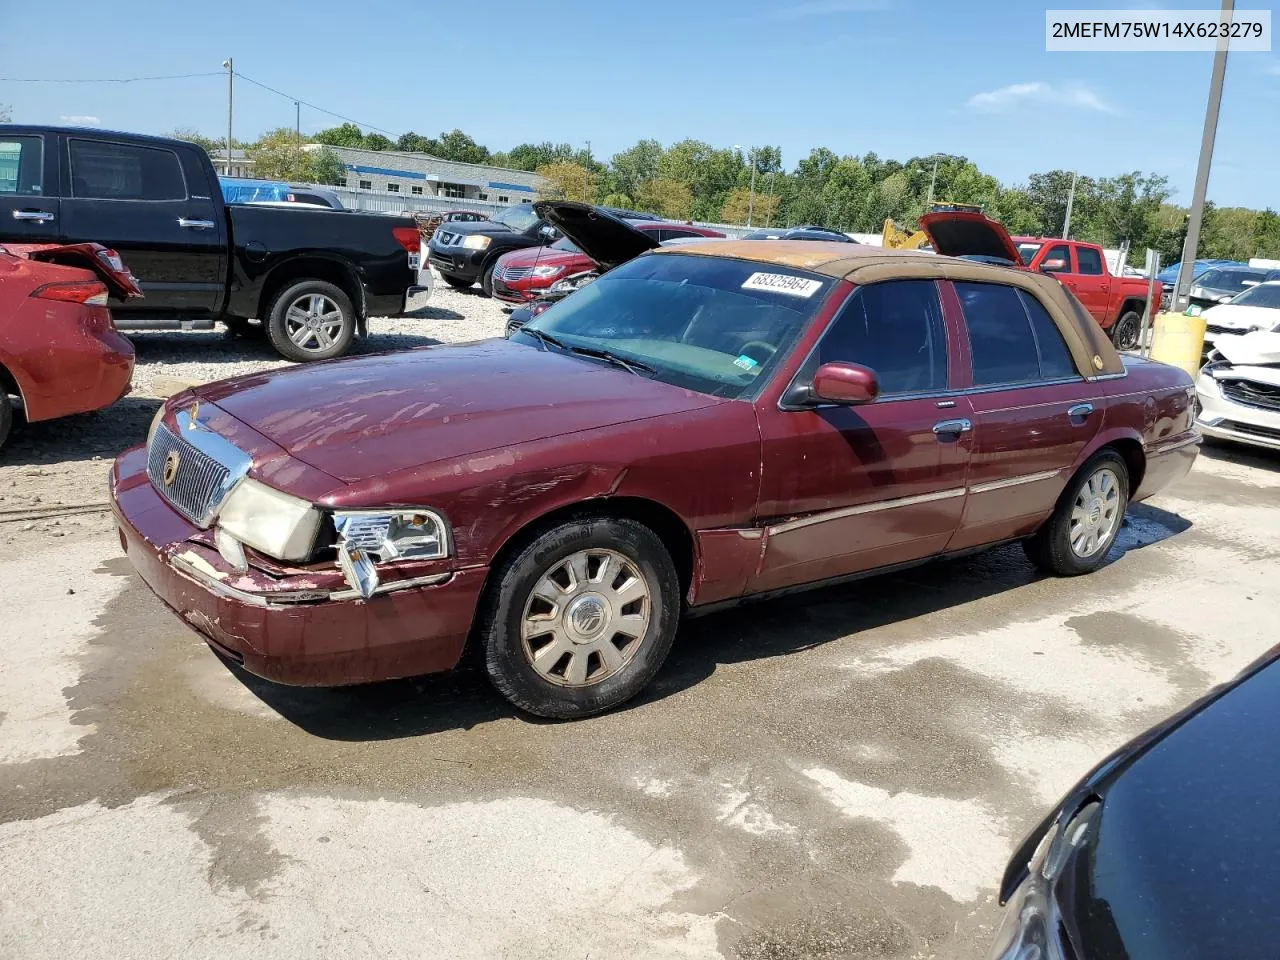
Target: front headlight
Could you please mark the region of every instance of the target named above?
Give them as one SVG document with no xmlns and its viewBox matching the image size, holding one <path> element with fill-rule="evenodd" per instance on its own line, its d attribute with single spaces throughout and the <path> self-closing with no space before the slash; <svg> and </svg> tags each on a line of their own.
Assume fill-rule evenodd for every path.
<svg viewBox="0 0 1280 960">
<path fill-rule="evenodd" d="M 485 250 L 490 246 L 491 237 L 483 235 L 473 234 L 465 237 L 462 246 L 467 249 L 478 250 Z"/>
<path fill-rule="evenodd" d="M 555 276 L 564 270 L 564 266 L 546 265 L 541 265 L 534 268 L 531 275 L 538 278 L 545 278 Z"/>
<path fill-rule="evenodd" d="M 566 277 L 552 284 L 550 291 L 556 293 L 568 293 L 581 288 L 589 284 L 597 278 L 598 274 L 593 271 Z"/>
<path fill-rule="evenodd" d="M 333 514 L 334 525 L 340 539 L 337 546 L 339 564 L 349 584 L 365 598 L 372 596 L 381 581 L 377 565 L 402 560 L 427 560 L 447 557 L 450 551 L 449 534 L 444 520 L 435 512 L 425 509 L 337 511 Z"/>
<path fill-rule="evenodd" d="M 294 561 L 303 561 L 311 554 L 322 517 L 321 512 L 309 502 L 293 497 L 250 478 L 244 478 L 234 489 L 219 513 L 217 523 L 223 533 L 276 559 Z"/>
</svg>

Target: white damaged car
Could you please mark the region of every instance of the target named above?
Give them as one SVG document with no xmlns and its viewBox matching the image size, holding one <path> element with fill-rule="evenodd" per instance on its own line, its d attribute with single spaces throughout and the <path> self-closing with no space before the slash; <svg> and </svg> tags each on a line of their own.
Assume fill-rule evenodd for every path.
<svg viewBox="0 0 1280 960">
<path fill-rule="evenodd" d="M 1227 302 L 1204 310 L 1201 314 L 1206 323 L 1205 346 L 1217 345 L 1222 337 L 1237 336 L 1258 330 L 1270 330 L 1280 323 L 1280 280 L 1271 280 L 1250 286 Z"/>
<path fill-rule="evenodd" d="M 1218 338 L 1208 363 L 1202 368 L 1197 384 L 1199 407 L 1197 425 L 1205 436 L 1280 450 L 1280 321 L 1271 329 Z"/>
</svg>

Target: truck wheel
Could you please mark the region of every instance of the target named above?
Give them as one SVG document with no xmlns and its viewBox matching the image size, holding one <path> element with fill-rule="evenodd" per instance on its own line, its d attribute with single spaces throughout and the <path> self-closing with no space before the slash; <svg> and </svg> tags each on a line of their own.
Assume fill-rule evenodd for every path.
<svg viewBox="0 0 1280 960">
<path fill-rule="evenodd" d="M 302 362 L 328 359 L 342 355 L 347 351 L 355 334 L 357 323 L 354 309 L 348 296 L 336 285 L 316 280 L 303 280 L 288 286 L 277 297 L 268 314 L 267 333 L 273 347 L 287 359 Z"/>
<path fill-rule="evenodd" d="M 1129 497 L 1129 473 L 1124 459 L 1112 450 L 1104 450 L 1089 460 L 1078 472 L 1060 498 L 1052 516 L 1032 538 L 1023 542 L 1027 557 L 1042 570 L 1060 576 L 1073 576 L 1091 572 L 1101 567 L 1121 528 Z"/>
<path fill-rule="evenodd" d="M 542 534 L 497 570 L 478 623 L 488 673 L 495 687 L 518 708 L 539 716 L 564 719 L 588 716 L 620 705 L 642 690 L 665 661 L 676 632 L 680 611 L 679 582 L 673 563 L 661 540 L 647 527 L 632 520 L 592 517 L 570 520 Z"/>
<path fill-rule="evenodd" d="M 1111 329 L 1110 334 L 1113 344 L 1117 350 L 1132 350 L 1138 348 L 1141 329 L 1141 315 L 1137 312 L 1131 310 L 1121 315 Z"/>
<path fill-rule="evenodd" d="M 486 297 L 493 297 L 493 277 L 496 266 L 496 259 L 484 268 L 481 279 L 481 287 L 483 292 Z"/>
<path fill-rule="evenodd" d="M 13 424 L 13 405 L 4 387 L 0 384 L 0 448 L 2 448 L 8 437 Z"/>
<path fill-rule="evenodd" d="M 449 286 L 456 290 L 466 290 L 473 286 L 474 281 L 468 280 L 464 278 L 442 273 L 441 275 Z"/>
</svg>

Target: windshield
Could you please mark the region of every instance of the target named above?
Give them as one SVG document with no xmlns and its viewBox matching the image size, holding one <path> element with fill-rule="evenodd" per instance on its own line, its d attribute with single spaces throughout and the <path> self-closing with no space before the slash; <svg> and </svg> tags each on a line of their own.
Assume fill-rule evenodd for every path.
<svg viewBox="0 0 1280 960">
<path fill-rule="evenodd" d="M 1280 308 L 1280 283 L 1265 283 L 1247 289 L 1234 298 L 1230 303 L 1235 304 L 1267 308 Z"/>
<path fill-rule="evenodd" d="M 1024 265 L 1029 265 L 1037 252 L 1043 244 L 1037 243 L 1017 243 L 1017 249 L 1018 253 Z"/>
<path fill-rule="evenodd" d="M 1264 271 L 1234 270 L 1217 269 L 1208 271 L 1199 278 L 1198 285 L 1207 288 L 1239 292 L 1264 280 L 1266 275 Z"/>
<path fill-rule="evenodd" d="M 567 349 L 580 348 L 611 353 L 622 359 L 650 367 L 654 379 L 717 396 L 735 398 L 748 394 L 757 383 L 764 384 L 771 369 L 785 356 L 830 289 L 832 279 L 776 265 L 719 258 L 675 254 L 642 256 L 618 267 L 554 305 L 512 338 L 534 345 L 538 340 L 525 331 L 539 330 L 562 342 Z"/>
<path fill-rule="evenodd" d="M 539 218 L 530 205 L 526 204 L 518 204 L 501 210 L 492 217 L 492 222 L 503 224 L 518 232 L 525 232 L 539 222 Z"/>
<path fill-rule="evenodd" d="M 549 245 L 549 249 L 574 253 L 582 253 L 581 249 L 572 241 L 566 237 L 561 237 L 560 239 Z"/>
</svg>

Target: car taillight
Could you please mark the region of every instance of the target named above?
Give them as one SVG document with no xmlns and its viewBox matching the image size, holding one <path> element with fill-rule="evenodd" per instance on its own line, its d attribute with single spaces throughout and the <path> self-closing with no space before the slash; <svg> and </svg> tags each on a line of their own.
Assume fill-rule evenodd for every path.
<svg viewBox="0 0 1280 960">
<path fill-rule="evenodd" d="M 108 302 L 108 290 L 104 283 L 96 281 L 73 281 L 44 284 L 29 295 L 34 298 L 105 306 Z"/>
<path fill-rule="evenodd" d="M 416 253 L 420 251 L 420 235 L 417 227 L 393 227 L 392 230 L 393 235 L 399 244 L 409 253 Z"/>
</svg>

